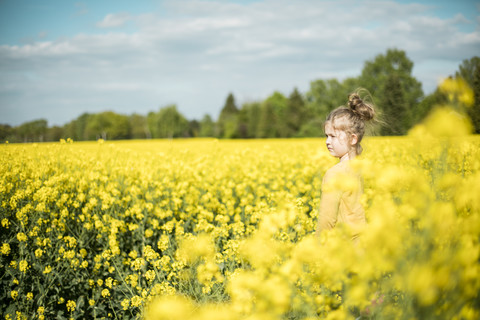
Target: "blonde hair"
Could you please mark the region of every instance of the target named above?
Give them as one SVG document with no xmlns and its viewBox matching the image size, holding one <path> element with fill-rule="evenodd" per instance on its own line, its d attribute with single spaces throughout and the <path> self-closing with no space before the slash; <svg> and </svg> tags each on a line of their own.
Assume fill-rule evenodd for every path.
<svg viewBox="0 0 480 320">
<path fill-rule="evenodd" d="M 365 123 L 374 119 L 375 115 L 375 111 L 373 103 L 365 101 L 360 97 L 360 93 L 364 91 L 364 89 L 359 89 L 353 93 L 349 94 L 347 106 L 341 106 L 334 110 L 327 116 L 325 124 L 330 123 L 334 130 L 341 130 L 346 132 L 350 136 L 354 133 L 357 137 L 356 150 L 356 154 L 360 155 L 363 149 L 360 144 L 365 132 Z"/>
</svg>

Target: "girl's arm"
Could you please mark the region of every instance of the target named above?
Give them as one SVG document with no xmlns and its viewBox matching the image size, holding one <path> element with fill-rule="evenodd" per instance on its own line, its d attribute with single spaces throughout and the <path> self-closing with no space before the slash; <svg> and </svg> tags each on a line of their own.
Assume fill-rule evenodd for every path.
<svg viewBox="0 0 480 320">
<path fill-rule="evenodd" d="M 326 192 L 322 193 L 319 209 L 319 213 L 317 229 L 316 232 L 318 236 L 322 230 L 334 228 L 336 224 L 338 215 L 338 210 L 341 196 L 341 192 L 337 191 Z"/>
<path fill-rule="evenodd" d="M 332 168 L 326 172 L 322 182 L 322 193 L 319 208 L 318 222 L 317 227 L 316 234 L 319 235 L 321 231 L 327 229 L 331 229 L 335 227 L 337 221 L 339 205 L 342 193 L 335 185 L 336 181 L 339 177 L 339 175 L 336 168 Z"/>
</svg>

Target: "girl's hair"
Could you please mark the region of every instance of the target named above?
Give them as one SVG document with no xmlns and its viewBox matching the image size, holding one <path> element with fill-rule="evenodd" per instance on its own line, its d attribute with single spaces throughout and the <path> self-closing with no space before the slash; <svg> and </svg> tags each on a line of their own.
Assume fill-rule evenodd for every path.
<svg viewBox="0 0 480 320">
<path fill-rule="evenodd" d="M 373 103 L 365 101 L 360 97 L 360 93 L 365 90 L 359 89 L 348 96 L 348 107 L 342 106 L 334 110 L 327 116 L 325 124 L 330 123 L 335 130 L 340 130 L 344 131 L 350 135 L 355 134 L 358 140 L 356 146 L 356 154 L 360 155 L 362 151 L 362 148 L 360 144 L 365 132 L 365 123 L 374 119 L 375 115 L 375 111 Z"/>
</svg>

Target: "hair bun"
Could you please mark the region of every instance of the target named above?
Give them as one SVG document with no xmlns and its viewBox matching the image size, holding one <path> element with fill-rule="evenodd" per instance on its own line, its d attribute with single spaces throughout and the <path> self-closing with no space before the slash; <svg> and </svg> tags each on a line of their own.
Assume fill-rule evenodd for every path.
<svg viewBox="0 0 480 320">
<path fill-rule="evenodd" d="M 348 105 L 351 110 L 361 119 L 365 121 L 368 121 L 373 119 L 375 115 L 375 112 L 373 106 L 369 103 L 365 102 L 360 98 L 359 94 L 355 92 L 356 93 L 351 93 L 348 97 Z"/>
</svg>

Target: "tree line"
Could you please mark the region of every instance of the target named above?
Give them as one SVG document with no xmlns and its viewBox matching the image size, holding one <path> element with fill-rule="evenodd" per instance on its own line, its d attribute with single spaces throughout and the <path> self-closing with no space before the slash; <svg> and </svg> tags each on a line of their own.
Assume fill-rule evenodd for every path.
<svg viewBox="0 0 480 320">
<path fill-rule="evenodd" d="M 85 113 L 63 126 L 55 126 L 49 127 L 47 121 L 43 119 L 27 122 L 15 127 L 0 123 L 0 142 L 35 142 L 54 141 L 70 138 L 75 141 L 104 139 L 105 140 L 198 137 L 211 137 L 231 139 L 308 137 L 323 137 L 323 121 L 330 111 L 345 104 L 348 94 L 360 87 L 367 89 L 380 115 L 381 123 L 375 131 L 381 135 L 404 135 L 414 125 L 421 121 L 435 105 L 445 103 L 447 99 L 438 89 L 425 97 L 420 82 L 412 76 L 413 63 L 402 50 L 390 49 L 386 53 L 377 55 L 374 59 L 366 61 L 360 75 L 340 81 L 336 79 L 322 79 L 311 81 L 309 90 L 303 94 L 295 87 L 288 96 L 278 92 L 273 93 L 263 101 L 244 102 L 239 108 L 233 94 L 229 94 L 216 122 L 208 113 L 200 120 L 189 120 L 173 105 L 164 106 L 156 112 L 150 112 L 146 115 L 135 114 L 124 115 L 109 111 L 93 114 Z M 462 77 L 474 91 L 475 103 L 467 111 L 473 123 L 475 132 L 480 134 L 480 58 L 476 56 L 470 59 L 464 60 L 453 77 Z"/>
</svg>

